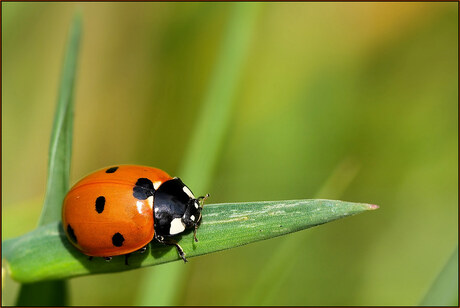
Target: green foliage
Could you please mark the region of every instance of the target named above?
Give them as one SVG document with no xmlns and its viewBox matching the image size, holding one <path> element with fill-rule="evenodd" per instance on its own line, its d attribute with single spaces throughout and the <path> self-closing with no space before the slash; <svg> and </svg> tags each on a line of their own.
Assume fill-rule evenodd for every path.
<svg viewBox="0 0 460 308">
<path fill-rule="evenodd" d="M 48 223 L 59 221 L 61 220 L 61 209 L 63 200 L 69 188 L 69 183 L 70 165 L 72 145 L 74 100 L 74 85 L 76 76 L 77 62 L 82 30 L 82 19 L 80 14 L 76 14 L 75 18 L 69 34 L 67 50 L 63 65 L 61 80 L 53 126 L 49 151 L 47 187 L 42 210 L 38 225 L 42 226 Z M 67 296 L 67 285 L 65 281 L 54 281 L 52 282 L 39 283 L 22 286 L 17 301 L 17 305 L 22 306 L 60 306 L 66 304 Z M 46 244 L 39 249 L 46 251 Z M 34 259 L 33 255 L 28 258 Z M 37 266 L 42 267 L 38 263 Z"/>
<path fill-rule="evenodd" d="M 45 198 L 42 213 L 39 221 L 39 225 L 43 225 L 61 219 L 61 212 L 62 202 L 69 188 L 69 180 L 73 130 L 74 96 L 74 87 L 76 75 L 78 57 L 82 28 L 82 18 L 80 14 L 77 14 L 70 30 L 67 49 L 63 65 L 61 80 L 53 126 L 49 150 L 48 175 Z"/>
<path fill-rule="evenodd" d="M 377 209 L 375 205 L 326 200 L 292 200 L 288 201 L 273 201 L 242 203 L 210 204 L 205 206 L 203 213 L 203 220 L 198 233 L 199 243 L 194 242 L 192 232 L 180 237 L 180 243 L 188 258 L 235 247 L 312 227 L 368 210 Z M 101 258 L 91 260 L 72 246 L 66 238 L 60 223 L 56 222 L 41 227 L 21 237 L 5 241 L 3 247 L 8 269 L 14 279 L 21 282 L 30 283 L 44 280 L 63 279 L 88 274 L 115 272 L 180 260 L 174 247 L 164 245 L 157 243 L 152 243 L 149 250 L 142 254 L 132 254 L 129 259 L 129 266 L 124 264 L 125 260 L 123 256 L 114 257 L 112 261 L 108 263 Z"/>
<path fill-rule="evenodd" d="M 230 9 L 229 21 L 224 33 L 216 62 L 209 83 L 198 118 L 193 122 L 194 126 L 188 149 L 184 156 L 180 174 L 191 183 L 196 191 L 204 191 L 209 189 L 214 174 L 215 166 L 221 156 L 223 144 L 230 127 L 230 120 L 233 114 L 237 90 L 241 76 L 247 61 L 260 4 L 234 3 Z"/>
<path fill-rule="evenodd" d="M 436 278 L 421 303 L 422 306 L 458 306 L 458 246 L 456 248 L 445 265 Z"/>
</svg>

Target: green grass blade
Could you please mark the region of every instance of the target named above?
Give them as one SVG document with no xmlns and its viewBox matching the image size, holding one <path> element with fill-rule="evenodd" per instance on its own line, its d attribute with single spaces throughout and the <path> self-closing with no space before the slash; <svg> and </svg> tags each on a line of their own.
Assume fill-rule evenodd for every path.
<svg viewBox="0 0 460 308">
<path fill-rule="evenodd" d="M 199 243 L 194 243 L 192 231 L 180 237 L 180 243 L 189 258 L 247 244 L 253 242 L 271 238 L 319 225 L 341 218 L 377 208 L 375 205 L 329 200 L 316 199 L 318 200 L 299 200 L 214 204 L 205 206 L 203 212 L 203 221 L 198 231 Z M 6 260 L 6 265 L 13 279 L 25 283 L 37 282 L 45 280 L 62 279 L 88 274 L 105 273 L 123 271 L 173 261 L 180 260 L 174 247 L 161 245 L 153 242 L 145 254 L 133 254 L 130 258 L 128 266 L 124 264 L 124 256 L 114 257 L 112 261 L 108 263 L 101 258 L 90 260 L 72 246 L 66 238 L 60 223 L 55 222 L 39 228 L 21 237 L 5 241 L 3 245 L 3 256 Z M 180 264 L 183 268 L 188 265 Z"/>
<path fill-rule="evenodd" d="M 225 136 L 228 130 L 234 104 L 236 89 L 241 78 L 241 73 L 248 55 L 260 5 L 259 3 L 233 3 L 231 9 L 230 17 L 220 48 L 217 59 L 203 103 L 202 110 L 197 120 L 181 167 L 178 173 L 182 179 L 192 187 L 194 191 L 203 193 L 208 192 L 215 168 L 218 161 Z M 145 281 L 140 286 L 139 296 L 136 305 L 177 305 L 179 289 L 184 275 L 184 268 L 179 264 L 173 263 L 156 268 L 152 271 L 147 273 Z"/>
<path fill-rule="evenodd" d="M 422 306 L 458 306 L 458 245 L 455 250 L 446 264 L 439 274 L 436 279 L 431 286 L 425 297 L 421 303 Z"/>
<path fill-rule="evenodd" d="M 75 18 L 72 26 L 70 30 L 68 44 L 63 66 L 55 116 L 52 131 L 49 151 L 48 174 L 45 198 L 42 213 L 39 221 L 39 225 L 43 225 L 61 219 L 61 210 L 62 202 L 69 187 L 69 179 L 72 141 L 73 119 L 73 112 L 74 108 L 73 99 L 74 83 L 76 75 L 77 61 L 81 36 L 82 20 L 78 13 Z"/>
<path fill-rule="evenodd" d="M 214 72 L 211 78 L 208 90 L 204 99 L 202 111 L 196 122 L 196 126 L 192 135 L 188 149 L 185 155 L 181 170 L 181 176 L 188 183 L 193 182 L 194 191 L 201 191 L 208 188 L 213 175 L 213 171 L 218 160 L 225 135 L 228 130 L 237 86 L 240 80 L 241 73 L 249 52 L 250 43 L 254 32 L 256 17 L 260 7 L 260 3 L 234 3 L 227 30 L 224 34 L 224 39 L 221 46 Z"/>
<path fill-rule="evenodd" d="M 57 102 L 56 113 L 54 119 L 49 151 L 48 172 L 47 185 L 43 207 L 38 225 L 41 226 L 53 222 L 60 221 L 61 217 L 61 208 L 64 197 L 69 187 L 69 180 L 72 140 L 73 122 L 73 92 L 81 34 L 82 24 L 81 14 L 77 14 L 74 19 L 73 24 L 70 30 L 61 76 L 61 80 Z M 21 286 L 17 300 L 17 305 L 22 306 L 61 306 L 66 304 L 67 292 L 67 285 L 65 281 L 55 281 L 51 282 L 40 282 L 33 284 Z M 46 246 L 42 246 L 42 250 L 46 251 Z"/>
</svg>

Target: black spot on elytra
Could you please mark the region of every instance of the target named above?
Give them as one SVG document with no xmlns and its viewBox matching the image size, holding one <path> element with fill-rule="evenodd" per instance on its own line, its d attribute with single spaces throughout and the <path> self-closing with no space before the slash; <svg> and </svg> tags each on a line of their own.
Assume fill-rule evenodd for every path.
<svg viewBox="0 0 460 308">
<path fill-rule="evenodd" d="M 133 189 L 133 196 L 138 199 L 140 200 L 144 200 L 151 196 L 153 196 L 155 190 L 154 189 L 152 181 L 146 178 L 139 178 L 136 183 Z"/>
<path fill-rule="evenodd" d="M 77 238 L 72 227 L 71 228 L 70 223 L 67 227 L 67 233 L 72 241 L 75 243 L 77 243 Z"/>
<path fill-rule="evenodd" d="M 105 200 L 106 201 L 104 196 L 99 196 L 96 200 L 95 206 L 96 210 L 99 214 L 103 212 L 105 204 Z"/>
<path fill-rule="evenodd" d="M 117 167 L 112 167 L 108 169 L 104 172 L 109 173 L 113 173 L 119 168 Z"/>
<path fill-rule="evenodd" d="M 121 247 L 122 246 L 125 239 L 124 238 L 121 233 L 115 233 L 112 238 L 112 241 L 113 245 L 117 247 Z"/>
</svg>

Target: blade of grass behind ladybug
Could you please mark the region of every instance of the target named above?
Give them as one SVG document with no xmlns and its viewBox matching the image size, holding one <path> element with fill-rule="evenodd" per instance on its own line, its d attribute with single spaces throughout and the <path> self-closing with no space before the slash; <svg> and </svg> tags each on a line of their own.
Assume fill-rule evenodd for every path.
<svg viewBox="0 0 460 308">
<path fill-rule="evenodd" d="M 257 15 L 260 4 L 256 3 L 234 3 L 224 38 L 221 44 L 219 54 L 202 107 L 201 118 L 197 120 L 195 128 L 179 174 L 182 179 L 192 187 L 195 192 L 204 193 L 208 191 L 215 167 L 218 161 L 225 136 L 228 130 L 233 107 L 236 89 L 239 82 L 242 69 L 248 56 L 250 44 L 254 29 Z M 182 262 L 174 262 L 148 269 L 144 283 L 140 284 L 139 296 L 136 302 L 137 305 L 177 305 L 184 288 L 184 276 L 191 266 L 186 267 Z"/>
<path fill-rule="evenodd" d="M 429 289 L 424 298 L 420 304 L 422 306 L 458 306 L 458 245 L 445 265 L 441 270 Z"/>
<path fill-rule="evenodd" d="M 74 95 L 74 82 L 76 75 L 77 62 L 81 33 L 81 15 L 77 13 L 70 31 L 68 44 L 63 66 L 57 104 L 56 109 L 50 142 L 48 168 L 48 174 L 45 198 L 41 215 L 39 221 L 39 226 L 61 219 L 61 208 L 64 197 L 69 187 L 69 180 L 72 140 L 73 125 Z"/>
<path fill-rule="evenodd" d="M 77 61 L 81 37 L 82 27 L 82 20 L 81 13 L 77 13 L 74 18 L 69 34 L 66 52 L 62 68 L 60 85 L 50 143 L 48 167 L 48 174 L 45 198 L 42 211 L 38 225 L 40 226 L 55 221 L 59 221 L 61 216 L 61 207 L 62 201 L 69 187 L 69 181 L 72 139 L 73 126 L 74 92 L 74 83 L 76 76 Z M 33 284 L 22 285 L 19 292 L 17 300 L 17 305 L 22 306 L 62 306 L 66 304 L 67 298 L 67 282 L 62 280 L 47 282 L 41 282 Z"/>
</svg>

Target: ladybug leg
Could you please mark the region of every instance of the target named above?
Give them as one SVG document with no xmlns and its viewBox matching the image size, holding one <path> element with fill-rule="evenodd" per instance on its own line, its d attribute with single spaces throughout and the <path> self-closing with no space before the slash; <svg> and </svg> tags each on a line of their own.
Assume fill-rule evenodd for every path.
<svg viewBox="0 0 460 308">
<path fill-rule="evenodd" d="M 185 264 L 187 262 L 189 261 L 185 258 L 185 253 L 180 245 L 174 242 L 173 241 L 172 245 L 175 245 L 179 255 L 183 260 Z"/>
<path fill-rule="evenodd" d="M 138 250 L 135 252 L 144 253 L 147 249 L 147 245 Z M 129 265 L 128 261 L 128 257 L 129 258 L 131 254 L 129 253 L 130 254 L 126 254 L 125 257 L 125 265 Z"/>
<path fill-rule="evenodd" d="M 143 253 L 147 250 L 147 245 L 138 250 L 136 251 L 142 254 Z"/>
<path fill-rule="evenodd" d="M 193 234 L 195 242 L 198 242 L 198 240 L 196 236 L 198 225 L 196 224 L 194 229 L 194 233 Z"/>
<path fill-rule="evenodd" d="M 177 251 L 180 257 L 183 259 L 184 263 L 188 262 L 188 261 L 185 257 L 186 254 L 185 253 L 181 246 L 174 241 L 170 239 L 165 239 L 163 236 L 155 234 L 155 239 L 162 244 L 172 246 L 172 245 L 176 246 Z"/>
<path fill-rule="evenodd" d="M 89 256 L 88 259 L 90 262 L 91 260 L 92 262 L 93 256 Z"/>
</svg>

